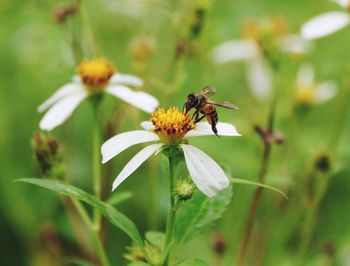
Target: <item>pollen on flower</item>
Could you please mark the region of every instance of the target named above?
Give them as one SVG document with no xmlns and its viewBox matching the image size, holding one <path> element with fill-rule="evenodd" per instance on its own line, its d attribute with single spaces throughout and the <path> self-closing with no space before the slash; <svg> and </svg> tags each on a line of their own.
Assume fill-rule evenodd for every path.
<svg viewBox="0 0 350 266">
<path fill-rule="evenodd" d="M 79 75 L 82 81 L 86 86 L 90 93 L 98 91 L 103 90 L 107 83 L 111 77 L 116 71 L 114 67 L 108 60 L 101 58 L 96 58 L 98 59 L 85 60 L 81 62 L 77 68 L 77 72 Z"/>
<path fill-rule="evenodd" d="M 315 96 L 316 92 L 314 87 L 312 86 L 307 86 L 309 87 L 298 88 L 296 94 L 296 101 L 298 105 L 307 106 L 309 106 L 313 104 L 315 100 Z"/>
<path fill-rule="evenodd" d="M 155 128 L 154 131 L 160 138 L 164 142 L 168 144 L 177 144 L 181 142 L 187 132 L 195 128 L 195 126 L 188 114 L 183 113 L 178 110 L 178 108 L 172 107 L 166 110 L 160 107 L 156 112 L 154 112 L 151 117 L 151 120 Z"/>
</svg>

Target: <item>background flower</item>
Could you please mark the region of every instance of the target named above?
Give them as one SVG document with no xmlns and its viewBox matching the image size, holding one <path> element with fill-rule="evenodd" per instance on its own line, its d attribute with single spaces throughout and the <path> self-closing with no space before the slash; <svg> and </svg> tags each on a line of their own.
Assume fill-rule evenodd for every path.
<svg viewBox="0 0 350 266">
<path fill-rule="evenodd" d="M 345 0 L 332 0 L 337 4 L 345 9 L 345 11 L 333 11 L 327 12 L 312 18 L 303 24 L 301 29 L 301 33 L 304 38 L 309 40 L 321 38 L 332 34 L 344 28 L 350 24 L 350 15 L 349 11 L 350 9 L 350 5 L 349 1 Z"/>
<path fill-rule="evenodd" d="M 279 17 L 270 17 L 264 20 L 247 22 L 244 33 L 244 39 L 238 40 L 227 41 L 216 46 L 212 52 L 212 57 L 215 63 L 220 64 L 226 63 L 232 61 L 242 61 L 247 63 L 246 79 L 253 94 L 259 99 L 263 100 L 269 97 L 271 93 L 273 84 L 273 79 L 271 71 L 271 64 L 277 63 L 270 61 L 270 56 L 275 57 L 274 53 L 284 52 L 298 54 L 305 53 L 308 49 L 308 45 L 301 37 L 296 34 L 286 34 L 283 22 Z"/>
<path fill-rule="evenodd" d="M 158 100 L 154 97 L 144 92 L 131 90 L 128 86 L 142 86 L 143 82 L 140 78 L 128 74 L 116 73 L 115 69 L 107 60 L 101 59 L 95 59 L 87 61 L 83 61 L 78 67 L 77 71 L 79 75 L 74 75 L 72 82 L 67 84 L 60 88 L 47 100 L 38 107 L 38 111 L 42 112 L 49 108 L 48 112 L 44 116 L 40 122 L 40 128 L 49 131 L 62 124 L 68 119 L 79 104 L 85 99 L 93 95 L 101 93 L 107 93 L 121 99 L 126 102 L 146 112 L 152 112 L 158 105 Z"/>
<path fill-rule="evenodd" d="M 331 99 L 336 95 L 337 89 L 335 82 L 331 81 L 327 81 L 320 83 L 316 83 L 314 76 L 315 75 L 313 67 L 309 64 L 303 64 L 299 69 L 297 74 L 296 93 L 296 104 L 304 106 L 310 106 L 316 104 L 322 103 Z"/>
</svg>

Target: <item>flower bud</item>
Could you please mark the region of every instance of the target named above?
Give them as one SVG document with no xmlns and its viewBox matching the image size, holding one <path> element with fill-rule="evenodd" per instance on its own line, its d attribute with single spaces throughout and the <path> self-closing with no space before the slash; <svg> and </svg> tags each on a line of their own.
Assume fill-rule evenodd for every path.
<svg viewBox="0 0 350 266">
<path fill-rule="evenodd" d="M 330 157 L 326 154 L 321 154 L 316 157 L 314 164 L 315 169 L 319 170 L 320 171 L 325 173 L 329 171 L 331 167 L 331 161 Z"/>
<path fill-rule="evenodd" d="M 58 174 L 58 171 L 52 171 L 54 170 L 61 169 L 62 163 L 62 158 L 57 140 L 51 135 L 44 133 L 40 132 L 36 132 L 32 139 L 32 145 L 36 159 L 38 163 L 41 173 L 46 176 L 54 175 Z"/>
<path fill-rule="evenodd" d="M 52 13 L 54 20 L 58 23 L 64 23 L 67 19 L 69 16 L 73 15 L 77 12 L 78 8 L 78 6 L 76 5 L 67 5 L 63 6 L 57 6 L 53 9 Z"/>
<path fill-rule="evenodd" d="M 132 40 L 132 41 L 129 46 L 129 53 L 132 58 L 133 66 L 136 72 L 144 72 L 147 67 L 148 62 L 154 53 L 156 46 L 155 41 L 153 37 L 142 35 L 144 36 L 138 36 Z"/>
<path fill-rule="evenodd" d="M 147 260 L 145 256 L 144 256 L 142 252 L 137 245 L 133 243 L 131 247 L 127 247 L 128 253 L 124 254 L 124 258 L 128 260 L 128 261 L 135 262 L 147 262 Z"/>
<path fill-rule="evenodd" d="M 215 233 L 213 236 L 212 241 L 212 245 L 213 249 L 218 256 L 222 256 L 225 253 L 227 245 L 226 240 L 223 235 L 219 234 L 220 233 Z"/>
<path fill-rule="evenodd" d="M 208 0 L 197 0 L 194 7 L 193 14 L 191 29 L 190 30 L 193 38 L 197 38 L 200 34 L 202 30 L 205 18 L 207 11 L 209 8 L 210 4 Z"/>
<path fill-rule="evenodd" d="M 129 52 L 132 57 L 135 61 L 148 61 L 153 54 L 155 49 L 155 39 L 149 36 L 136 36 L 138 37 L 134 38 L 130 44 L 129 48 Z"/>
<path fill-rule="evenodd" d="M 271 131 L 270 129 L 261 127 L 260 125 L 255 125 L 254 128 L 255 130 L 260 136 L 264 142 L 266 144 L 270 144 L 268 145 L 275 144 L 280 145 L 284 143 L 285 141 L 285 137 L 283 133 L 278 131 Z"/>
<path fill-rule="evenodd" d="M 195 189 L 195 187 L 191 180 L 188 178 L 186 178 L 178 181 L 175 186 L 175 191 L 176 196 L 179 200 L 183 201 L 187 200 L 191 198 Z"/>
</svg>

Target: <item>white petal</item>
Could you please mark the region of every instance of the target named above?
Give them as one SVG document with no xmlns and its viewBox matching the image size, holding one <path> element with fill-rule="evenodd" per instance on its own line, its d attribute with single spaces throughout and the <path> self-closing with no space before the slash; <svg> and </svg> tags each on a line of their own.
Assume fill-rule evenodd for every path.
<svg viewBox="0 0 350 266">
<path fill-rule="evenodd" d="M 265 99 L 269 97 L 271 93 L 272 87 L 272 76 L 271 71 L 269 67 L 265 61 L 262 58 L 258 57 L 250 62 L 249 62 L 248 66 L 247 77 L 249 85 L 253 93 L 257 98 L 261 99 Z"/>
<path fill-rule="evenodd" d="M 337 93 L 337 84 L 331 81 L 327 81 L 318 85 L 316 89 L 315 102 L 317 103 L 321 103 L 325 101 L 329 100 L 334 97 Z"/>
<path fill-rule="evenodd" d="M 338 4 L 338 5 L 346 9 L 349 8 L 350 4 L 349 0 L 334 0 L 332 1 Z"/>
<path fill-rule="evenodd" d="M 200 190 L 206 195 L 210 197 L 215 196 L 217 192 L 225 188 L 229 185 L 229 180 L 228 178 L 222 169 L 213 159 L 203 152 L 197 148 L 193 146 L 182 144 L 181 146 L 184 152 L 186 164 L 192 179 L 198 188 Z"/>
<path fill-rule="evenodd" d="M 110 79 L 110 82 L 113 83 L 117 83 L 122 85 L 139 86 L 143 86 L 144 83 L 143 80 L 136 76 L 128 74 L 116 73 L 118 74 L 114 74 Z"/>
<path fill-rule="evenodd" d="M 350 15 L 346 12 L 328 12 L 311 19 L 302 26 L 301 32 L 302 36 L 306 39 L 315 39 L 323 37 L 331 34 L 343 28 L 348 25 L 349 25 L 350 21 Z"/>
<path fill-rule="evenodd" d="M 111 94 L 119 98 L 140 109 L 146 112 L 150 113 L 154 111 L 157 107 L 159 104 L 158 100 L 154 97 L 144 92 L 140 91 L 134 91 L 129 88 L 125 86 L 119 85 L 109 85 L 106 91 Z"/>
<path fill-rule="evenodd" d="M 83 88 L 80 84 L 74 83 L 69 83 L 59 88 L 54 94 L 38 107 L 37 111 L 39 112 L 43 112 L 44 111 L 49 107 L 62 98 L 71 94 L 73 94 L 77 92 L 83 92 L 84 90 L 84 86 Z"/>
<path fill-rule="evenodd" d="M 280 38 L 280 40 L 279 40 L 282 51 L 289 53 L 302 54 L 306 53 L 309 49 L 310 51 L 310 43 L 299 35 L 293 34 L 289 34 L 291 35 L 286 35 Z"/>
<path fill-rule="evenodd" d="M 145 121 L 141 122 L 141 127 L 145 130 L 150 131 L 148 130 L 153 130 L 155 128 L 152 122 L 148 121 Z"/>
<path fill-rule="evenodd" d="M 89 96 L 86 91 L 82 91 L 77 93 L 71 94 L 61 99 L 54 104 L 48 111 L 41 120 L 39 125 L 41 129 L 49 131 L 60 125 L 68 119 L 79 104 L 79 103 Z"/>
<path fill-rule="evenodd" d="M 116 178 L 114 182 L 113 181 L 112 191 L 114 190 L 128 177 L 145 161 L 158 150 L 163 145 L 161 144 L 153 144 L 148 146 L 143 149 L 132 158 L 125 166 L 120 173 Z"/>
<path fill-rule="evenodd" d="M 218 64 L 222 64 L 231 61 L 248 60 L 253 58 L 258 55 L 259 51 L 259 50 L 254 42 L 250 41 L 242 40 L 236 40 L 232 41 L 228 41 L 223 43 L 219 45 L 213 50 L 212 55 L 213 61 Z"/>
<path fill-rule="evenodd" d="M 196 123 L 196 125 L 195 129 L 189 131 L 186 135 L 186 137 L 203 136 L 211 135 L 215 135 L 215 134 L 212 129 L 210 124 L 207 122 L 198 122 L 200 123 Z M 232 124 L 219 122 L 216 126 L 218 133 L 219 136 L 240 136 L 236 129 Z"/>
<path fill-rule="evenodd" d="M 102 158 L 103 156 L 102 163 L 105 163 L 117 155 L 121 152 L 130 147 L 137 144 L 148 142 L 159 140 L 159 137 L 154 133 L 142 130 L 138 130 L 136 131 L 132 131 L 119 134 L 111 138 L 104 143 L 101 148 Z"/>
<path fill-rule="evenodd" d="M 303 65 L 299 67 L 297 75 L 297 87 L 301 89 L 303 88 L 312 87 L 314 84 L 314 70 L 311 64 L 304 64 Z"/>
<path fill-rule="evenodd" d="M 82 83 L 82 81 L 79 75 L 75 75 L 72 77 L 72 81 L 75 83 Z"/>
</svg>

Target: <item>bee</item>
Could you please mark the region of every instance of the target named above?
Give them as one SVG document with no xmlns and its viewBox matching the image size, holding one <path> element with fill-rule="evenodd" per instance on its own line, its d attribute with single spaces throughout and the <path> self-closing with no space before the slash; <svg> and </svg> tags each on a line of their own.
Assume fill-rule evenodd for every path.
<svg viewBox="0 0 350 266">
<path fill-rule="evenodd" d="M 198 93 L 192 93 L 187 96 L 187 100 L 183 107 L 183 112 L 188 113 L 192 108 L 196 109 L 192 117 L 194 119 L 194 123 L 201 121 L 205 117 L 211 126 L 214 133 L 218 136 L 218 132 L 216 126 L 218 122 L 218 115 L 216 110 L 216 106 L 227 108 L 233 110 L 238 110 L 238 107 L 231 103 L 226 101 L 216 102 L 208 100 L 210 96 L 216 93 L 216 88 L 209 86 L 203 89 Z"/>
</svg>

